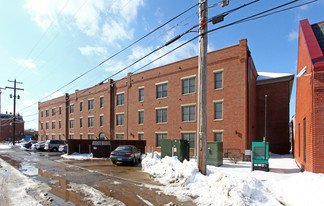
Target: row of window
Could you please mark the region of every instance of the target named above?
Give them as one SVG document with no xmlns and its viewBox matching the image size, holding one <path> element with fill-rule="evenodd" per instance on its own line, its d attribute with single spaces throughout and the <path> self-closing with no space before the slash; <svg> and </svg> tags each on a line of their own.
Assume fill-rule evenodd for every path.
<svg viewBox="0 0 324 206">
<path fill-rule="evenodd" d="M 182 79 L 182 95 L 194 93 L 196 92 L 196 77 L 190 77 Z M 156 97 L 157 99 L 162 98 L 166 98 L 168 95 L 168 84 L 169 83 L 165 82 L 164 83 L 160 83 L 156 84 Z M 214 74 L 214 89 L 222 89 L 223 87 L 223 72 L 222 70 L 220 71 L 215 71 Z M 120 93 L 116 95 L 116 104 L 117 106 L 121 105 L 124 105 L 124 93 Z M 144 101 L 144 88 L 140 87 L 138 95 L 139 95 L 138 101 L 140 102 Z"/>
<path fill-rule="evenodd" d="M 88 117 L 88 127 L 90 128 L 94 127 L 94 117 Z M 70 119 L 69 121 L 70 125 L 69 128 L 72 129 L 73 129 L 75 124 L 74 123 L 74 119 Z M 102 114 L 100 117 L 100 126 L 103 127 L 104 125 L 104 117 Z M 80 125 L 79 123 L 80 128 L 83 128 L 83 118 L 80 118 L 80 123 L 79 121 Z M 56 122 L 54 121 L 52 121 L 52 129 L 55 129 L 56 127 Z M 49 122 L 46 122 L 46 128 L 48 131 L 49 127 Z M 59 129 L 61 129 L 61 121 L 59 121 Z M 41 129 L 43 129 L 43 123 L 41 123 Z"/>
<path fill-rule="evenodd" d="M 186 106 L 182 106 L 181 110 L 182 114 L 182 122 L 191 122 L 196 120 L 196 105 L 190 105 Z M 158 108 L 160 109 L 156 109 L 156 123 L 167 123 L 168 119 L 168 108 Z M 215 120 L 219 120 L 223 119 L 223 102 L 215 102 L 214 105 L 214 118 Z M 121 114 L 116 114 L 116 125 L 119 126 L 123 126 L 124 124 L 124 113 L 119 113 Z M 144 124 L 144 111 L 138 111 L 138 124 Z"/>
<path fill-rule="evenodd" d="M 88 110 L 93 110 L 94 108 L 94 99 L 89 99 L 88 102 Z M 100 108 L 103 108 L 104 106 L 104 97 L 100 97 L 99 104 Z M 72 103 L 69 107 L 69 113 L 72 114 L 74 113 L 74 109 L 75 105 L 73 104 Z M 79 107 L 81 113 L 83 110 L 83 102 L 82 100 L 79 104 Z M 52 116 L 55 116 L 56 112 L 56 108 L 52 108 Z M 45 110 L 45 116 L 48 117 L 49 115 L 49 109 Z M 59 114 L 60 116 L 62 112 L 62 108 L 60 106 L 59 108 Z M 41 117 L 43 117 L 43 111 L 41 111 Z"/>
</svg>

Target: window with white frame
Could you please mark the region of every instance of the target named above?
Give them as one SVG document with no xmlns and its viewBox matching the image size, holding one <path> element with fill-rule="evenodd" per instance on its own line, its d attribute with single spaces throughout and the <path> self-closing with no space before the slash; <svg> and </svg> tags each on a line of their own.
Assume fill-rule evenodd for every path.
<svg viewBox="0 0 324 206">
<path fill-rule="evenodd" d="M 94 117 L 88 117 L 88 127 L 90 128 L 94 127 Z"/>
<path fill-rule="evenodd" d="M 52 116 L 55 116 L 56 112 L 56 108 L 52 108 Z"/>
<path fill-rule="evenodd" d="M 81 101 L 80 104 L 80 110 L 82 113 L 83 109 L 83 101 Z"/>
<path fill-rule="evenodd" d="M 183 133 L 182 132 L 181 137 L 183 140 L 187 140 L 189 142 L 189 146 L 191 149 L 195 148 L 195 140 L 196 136 L 194 132 L 190 133 Z"/>
<path fill-rule="evenodd" d="M 70 134 L 69 137 L 69 139 L 74 139 L 74 134 Z"/>
<path fill-rule="evenodd" d="M 89 140 L 93 140 L 94 138 L 94 134 L 88 134 L 88 138 Z"/>
<path fill-rule="evenodd" d="M 223 118 L 223 102 L 214 102 L 214 119 L 217 120 L 222 120 Z"/>
<path fill-rule="evenodd" d="M 223 132 L 214 132 L 214 141 L 217 142 L 222 142 L 223 140 Z"/>
<path fill-rule="evenodd" d="M 167 121 L 167 108 L 164 108 L 160 109 L 156 109 L 156 123 L 166 123 Z"/>
<path fill-rule="evenodd" d="M 70 114 L 73 114 L 74 112 L 74 104 L 71 104 L 70 107 Z"/>
<path fill-rule="evenodd" d="M 124 134 L 116 134 L 116 140 L 124 140 Z"/>
<path fill-rule="evenodd" d="M 52 129 L 55 129 L 55 121 L 52 121 Z"/>
<path fill-rule="evenodd" d="M 80 121 L 80 128 L 83 128 L 83 118 L 81 116 Z"/>
<path fill-rule="evenodd" d="M 100 97 L 100 108 L 103 108 L 104 106 L 104 97 Z"/>
<path fill-rule="evenodd" d="M 140 102 L 144 101 L 144 88 L 139 88 L 139 100 Z"/>
<path fill-rule="evenodd" d="M 100 117 L 100 126 L 103 127 L 104 123 L 104 116 L 102 114 Z"/>
<path fill-rule="evenodd" d="M 138 133 L 138 140 L 144 140 L 144 133 Z"/>
<path fill-rule="evenodd" d="M 55 140 L 55 134 L 52 134 L 52 140 Z"/>
<path fill-rule="evenodd" d="M 94 99 L 90 99 L 89 101 L 88 99 L 88 110 L 93 110 L 94 108 Z"/>
<path fill-rule="evenodd" d="M 160 84 L 157 84 L 156 87 L 156 98 L 159 99 L 157 98 L 162 98 L 167 97 L 167 93 L 168 83 L 164 83 Z"/>
<path fill-rule="evenodd" d="M 47 109 L 46 112 L 46 117 L 50 116 L 49 115 L 49 109 Z"/>
<path fill-rule="evenodd" d="M 189 105 L 187 106 L 182 106 L 182 121 L 185 122 L 195 121 L 196 106 L 194 105 Z"/>
<path fill-rule="evenodd" d="M 80 140 L 84 139 L 83 138 L 83 134 L 80 134 Z"/>
<path fill-rule="evenodd" d="M 61 120 L 59 120 L 59 128 L 60 130 L 62 125 L 61 124 Z"/>
<path fill-rule="evenodd" d="M 194 77 L 189 77 L 191 78 L 182 79 L 182 94 L 186 94 L 195 93 L 196 91 L 196 78 Z"/>
<path fill-rule="evenodd" d="M 70 122 L 70 129 L 73 129 L 74 127 L 74 119 L 69 120 Z"/>
<path fill-rule="evenodd" d="M 50 129 L 49 128 L 49 122 L 46 122 L 46 130 Z"/>
<path fill-rule="evenodd" d="M 167 133 L 156 133 L 156 147 L 161 147 L 162 139 L 167 139 Z"/>
<path fill-rule="evenodd" d="M 215 71 L 214 74 L 214 89 L 219 89 L 223 88 L 223 71 Z"/>
<path fill-rule="evenodd" d="M 119 93 L 121 94 L 117 94 L 117 100 L 116 104 L 117 106 L 122 105 L 124 105 L 124 93 Z"/>
<path fill-rule="evenodd" d="M 138 124 L 144 124 L 144 111 L 138 111 Z"/>
<path fill-rule="evenodd" d="M 116 126 L 123 126 L 124 124 L 124 114 L 116 114 Z"/>
</svg>

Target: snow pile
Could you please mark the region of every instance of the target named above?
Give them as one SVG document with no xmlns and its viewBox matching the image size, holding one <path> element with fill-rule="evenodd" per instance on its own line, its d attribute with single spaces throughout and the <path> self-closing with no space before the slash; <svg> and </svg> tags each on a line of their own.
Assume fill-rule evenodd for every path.
<svg viewBox="0 0 324 206">
<path fill-rule="evenodd" d="M 70 155 L 66 154 L 61 155 L 62 158 L 73 160 L 82 160 L 91 159 L 93 158 L 93 154 L 92 153 L 88 154 L 83 153 L 81 154 L 76 152 L 71 154 Z"/>
<path fill-rule="evenodd" d="M 194 160 L 181 162 L 175 157 L 167 157 L 160 159 L 157 154 L 153 159 L 151 155 L 148 155 L 142 162 L 143 170 L 154 176 L 155 180 L 167 186 L 161 189 L 167 194 L 174 195 L 181 200 L 188 200 L 189 197 L 195 197 L 194 202 L 199 205 L 276 205 L 280 205 L 280 202 L 272 195 L 267 187 L 259 180 L 253 177 L 242 178 L 213 170 L 208 170 L 208 175 L 205 176 L 199 173 L 196 162 Z"/>
<path fill-rule="evenodd" d="M 306 172 L 296 174 L 290 178 L 278 182 L 274 190 L 279 200 L 286 205 L 294 205 L 298 206 L 309 205 L 309 204 L 314 205 L 323 205 L 324 201 L 324 197 L 323 193 L 324 189 L 324 174 L 318 174 Z"/>
<path fill-rule="evenodd" d="M 125 204 L 120 201 L 115 199 L 111 197 L 106 196 L 105 194 L 98 190 L 88 186 L 84 184 L 69 183 L 69 186 L 72 187 L 68 190 L 78 192 L 84 193 L 86 197 L 83 199 L 85 200 L 92 205 L 103 205 L 120 206 L 124 206 Z"/>
<path fill-rule="evenodd" d="M 9 144 L 5 144 L 4 143 L 0 144 L 0 149 L 11 149 L 12 147 L 13 146 Z"/>
</svg>

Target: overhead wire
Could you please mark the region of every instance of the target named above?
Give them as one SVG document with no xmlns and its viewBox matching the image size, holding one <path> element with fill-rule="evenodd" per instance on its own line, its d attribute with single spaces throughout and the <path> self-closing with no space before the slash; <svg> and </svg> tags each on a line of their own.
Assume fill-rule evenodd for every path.
<svg viewBox="0 0 324 206">
<path fill-rule="evenodd" d="M 250 16 L 233 22 L 216 28 L 208 31 L 205 33 L 213 33 L 213 32 L 230 26 L 248 21 L 253 20 L 255 20 L 257 16 L 261 15 L 279 8 L 286 6 L 300 0 L 295 0 L 281 5 Z M 147 64 L 133 71 L 132 74 L 134 74 L 147 66 L 171 53 L 187 44 L 192 41 L 198 38 L 201 35 L 198 35 L 194 37 L 178 46 L 166 53 L 153 60 Z M 260 18 L 268 16 L 273 14 L 276 13 L 282 12 L 287 10 L 295 8 L 318 1 L 319 0 L 314 0 L 312 1 L 281 10 L 276 12 L 272 12 L 271 14 L 261 16 Z M 113 84 L 117 84 L 115 83 L 121 80 L 126 78 L 127 77 L 114 81 L 112 84 L 108 84 L 102 89 L 95 92 L 97 93 L 109 87 Z M 79 96 L 93 88 L 94 87 L 91 87 L 86 89 L 80 93 L 78 93 Z M 101 85 L 104 81 L 108 79 L 109 78 L 106 78 L 98 84 L 94 85 L 96 86 Z M 88 96 L 92 94 L 91 91 L 88 95 L 87 93 L 85 97 L 83 100 Z M 70 101 L 72 99 L 70 99 L 66 101 Z M 64 102 L 62 103 L 67 103 L 65 102 Z"/>
<path fill-rule="evenodd" d="M 174 17 L 165 23 L 153 30 L 147 34 L 143 36 L 127 46 L 111 56 L 107 58 L 103 61 L 94 67 L 87 71 L 75 78 L 71 81 L 61 87 L 45 97 L 39 100 L 40 101 L 41 101 L 52 95 L 69 85 L 82 77 L 92 71 L 96 69 L 102 65 L 106 62 L 119 54 L 137 43 L 148 36 L 166 25 L 179 17 L 192 9 L 199 5 L 199 3 L 196 4 L 183 12 Z M 31 106 L 35 105 L 35 103 L 31 105 L 26 107 L 21 110 L 22 111 L 26 109 L 31 107 Z"/>
</svg>

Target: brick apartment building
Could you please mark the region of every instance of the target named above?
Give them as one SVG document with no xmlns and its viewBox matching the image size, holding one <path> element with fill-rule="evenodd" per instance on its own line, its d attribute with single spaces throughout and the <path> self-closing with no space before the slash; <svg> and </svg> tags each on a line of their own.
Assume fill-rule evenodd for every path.
<svg viewBox="0 0 324 206">
<path fill-rule="evenodd" d="M 197 87 L 198 57 L 187 59 L 135 74 L 129 73 L 127 77 L 116 81 L 111 80 L 105 83 L 51 100 L 39 104 L 39 140 L 52 139 L 113 139 L 146 140 L 148 146 L 153 146 L 159 151 L 162 138 L 175 139 L 186 139 L 190 141 L 190 147 L 194 149 L 197 126 Z M 264 134 L 264 95 L 268 94 L 268 107 L 269 113 L 267 127 L 267 139 L 270 143 L 270 151 L 282 154 L 289 153 L 289 104 L 292 84 L 294 75 L 288 74 L 257 73 L 245 39 L 241 39 L 239 44 L 208 53 L 207 98 L 207 141 L 224 141 L 224 152 L 238 151 L 243 154 L 245 150 L 251 148 L 251 142 L 256 140 L 262 141 Z M 61 122 L 59 127 L 57 122 Z"/>
<path fill-rule="evenodd" d="M 7 141 L 12 140 L 13 132 L 13 115 L 11 114 L 1 114 L 0 123 L 0 141 Z M 24 138 L 24 122 L 23 117 L 18 115 L 17 117 L 16 115 L 15 126 L 15 136 L 16 140 L 18 140 L 22 138 Z"/>
<path fill-rule="evenodd" d="M 311 172 L 320 173 L 324 173 L 324 54 L 324 22 L 317 23 L 310 25 L 307 19 L 300 21 L 298 53 L 297 84 L 295 125 L 294 154 L 296 160 L 301 168 Z"/>
</svg>

